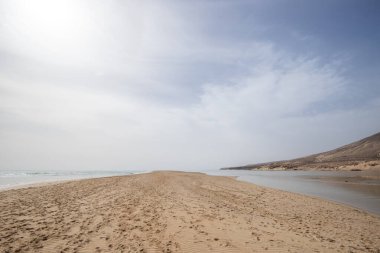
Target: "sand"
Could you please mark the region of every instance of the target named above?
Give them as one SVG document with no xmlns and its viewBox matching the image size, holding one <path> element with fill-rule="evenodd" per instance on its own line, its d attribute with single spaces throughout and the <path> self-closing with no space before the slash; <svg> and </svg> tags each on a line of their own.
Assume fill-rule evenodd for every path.
<svg viewBox="0 0 380 253">
<path fill-rule="evenodd" d="M 199 173 L 165 172 L 157 172 L 137 175 L 84 180 L 0 192 L 0 252 L 380 252 L 380 217 L 346 206 L 319 199 L 257 186 L 226 177 L 209 176 Z"/>
</svg>

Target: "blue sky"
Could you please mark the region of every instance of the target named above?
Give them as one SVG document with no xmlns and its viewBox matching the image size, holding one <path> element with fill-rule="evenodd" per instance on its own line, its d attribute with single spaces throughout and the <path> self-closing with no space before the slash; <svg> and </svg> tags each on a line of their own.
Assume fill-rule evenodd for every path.
<svg viewBox="0 0 380 253">
<path fill-rule="evenodd" d="M 137 1 L 96 1 L 0 0 L 0 169 L 22 169 L 29 168 L 46 170 L 63 169 L 205 169 L 292 158 L 334 148 L 378 132 L 380 128 L 380 66 L 379 59 L 380 32 L 379 1 Z"/>
</svg>

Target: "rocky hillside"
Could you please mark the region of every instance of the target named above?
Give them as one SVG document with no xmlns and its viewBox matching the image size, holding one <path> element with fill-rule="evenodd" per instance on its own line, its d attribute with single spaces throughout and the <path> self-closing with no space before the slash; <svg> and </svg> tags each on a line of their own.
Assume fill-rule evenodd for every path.
<svg viewBox="0 0 380 253">
<path fill-rule="evenodd" d="M 358 141 L 333 150 L 300 158 L 291 160 L 271 162 L 265 163 L 249 165 L 238 167 L 223 168 L 226 169 L 244 169 L 248 170 L 252 169 L 271 170 L 313 170 L 311 169 L 320 170 L 362 170 L 380 168 L 380 131 L 379 133 Z"/>
</svg>

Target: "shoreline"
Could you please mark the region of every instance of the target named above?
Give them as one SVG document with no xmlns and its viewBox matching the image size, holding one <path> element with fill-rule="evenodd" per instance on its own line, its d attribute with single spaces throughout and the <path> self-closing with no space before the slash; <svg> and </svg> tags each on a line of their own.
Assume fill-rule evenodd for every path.
<svg viewBox="0 0 380 253">
<path fill-rule="evenodd" d="M 227 171 L 223 171 L 222 175 L 237 175 L 239 181 L 249 182 L 262 187 L 266 187 L 270 188 L 317 198 L 348 206 L 380 216 L 380 181 L 377 179 L 362 179 L 369 182 L 360 181 L 363 183 L 351 183 L 350 180 L 357 180 L 352 178 L 354 172 L 327 172 L 323 171 L 318 173 L 307 171 L 236 171 L 235 173 Z"/>
<path fill-rule="evenodd" d="M 373 170 L 380 171 L 380 162 L 379 157 L 375 159 L 367 160 L 358 160 L 336 161 L 302 161 L 302 159 L 269 162 L 256 164 L 252 164 L 240 166 L 220 168 L 223 170 L 248 170 L 271 171 L 338 171 L 352 171 L 367 172 Z"/>
<path fill-rule="evenodd" d="M 253 252 L 286 248 L 291 251 L 358 252 L 375 252 L 380 246 L 380 240 L 377 229 L 380 225 L 380 217 L 370 213 L 316 197 L 312 197 L 259 186 L 246 182 L 223 176 L 211 176 L 201 173 L 177 172 L 159 172 L 72 181 L 38 187 L 33 187 L 0 192 L 0 221 L 3 225 L 0 229 L 0 250 L 14 252 L 61 252 L 163 252 Z"/>
<path fill-rule="evenodd" d="M 0 193 L 13 190 L 28 189 L 37 187 L 54 186 L 65 183 L 75 182 L 79 182 L 84 180 L 101 179 L 119 177 L 126 177 L 134 175 L 154 173 L 164 172 L 183 173 L 197 173 L 208 176 L 213 176 L 231 178 L 237 181 L 246 183 L 251 184 L 257 187 L 265 188 L 265 189 L 285 192 L 291 194 L 296 194 L 300 196 L 308 197 L 323 201 L 327 201 L 339 205 L 341 205 L 379 217 L 380 217 L 380 214 L 374 212 L 366 209 L 355 206 L 351 204 L 332 199 L 326 198 L 321 196 L 304 193 L 296 192 L 284 189 L 275 188 L 273 187 L 256 184 L 257 183 L 247 181 L 243 179 L 239 179 L 239 176 L 213 175 L 206 172 L 196 172 L 178 171 L 174 171 L 161 170 L 157 171 L 153 171 L 137 173 L 126 175 L 117 175 L 85 178 L 55 180 L 53 181 L 39 182 L 14 186 L 7 188 L 0 188 Z M 311 181 L 317 181 L 322 183 L 333 184 L 347 184 L 346 182 L 335 181 L 331 180 L 315 179 L 308 179 Z M 348 184 L 360 184 L 355 182 L 349 182 Z"/>
<path fill-rule="evenodd" d="M 279 189 L 261 185 L 259 185 L 249 182 L 241 180 L 238 181 L 245 182 L 246 182 L 254 185 L 260 187 L 270 190 L 273 190 L 285 192 L 290 194 L 294 194 L 305 197 L 311 198 L 316 200 L 329 202 L 333 204 L 344 206 L 355 210 L 359 212 L 364 212 L 366 213 L 377 217 L 380 218 L 380 214 L 376 213 L 372 211 L 361 208 L 348 203 L 342 202 L 336 200 L 325 198 L 315 195 L 300 193 L 287 190 Z M 330 182 L 322 180 L 318 182 L 326 183 L 330 183 Z"/>
<path fill-rule="evenodd" d="M 93 178 L 82 178 L 80 179 L 69 179 L 55 180 L 43 182 L 39 182 L 22 184 L 12 186 L 1 188 L 0 187 L 0 192 L 3 192 L 13 190 L 25 189 L 37 187 L 52 186 L 57 185 L 61 183 L 65 183 L 67 182 L 91 179 Z M 101 176 L 100 178 L 102 178 Z"/>
<path fill-rule="evenodd" d="M 65 175 L 65 174 L 61 175 L 61 178 L 53 178 L 37 180 L 33 180 L 32 182 L 28 182 L 16 183 L 15 184 L 10 186 L 0 187 L 0 192 L 8 190 L 26 188 L 30 187 L 41 186 L 58 183 L 65 182 L 81 180 L 100 178 L 116 176 L 126 176 L 135 174 L 148 173 L 151 171 L 134 172 L 124 171 L 126 172 L 120 171 L 120 174 L 113 174 L 116 172 L 112 171 L 111 170 L 111 174 L 103 174 L 97 175 L 95 176 L 90 174 L 87 176 L 80 176 L 84 174 L 79 174 L 79 177 L 74 177 L 70 174 Z M 89 171 L 87 171 L 79 171 L 79 173 L 85 173 Z M 24 173 L 23 171 L 20 172 Z M 75 172 L 78 173 L 78 171 Z M 73 172 L 72 170 L 71 173 Z"/>
</svg>

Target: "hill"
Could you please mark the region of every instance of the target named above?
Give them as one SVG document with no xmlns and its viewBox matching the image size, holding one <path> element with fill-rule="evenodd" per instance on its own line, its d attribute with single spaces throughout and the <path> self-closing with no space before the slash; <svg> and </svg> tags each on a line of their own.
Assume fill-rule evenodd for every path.
<svg viewBox="0 0 380 253">
<path fill-rule="evenodd" d="M 376 169 L 380 168 L 380 132 L 371 136 L 333 150 L 308 156 L 291 160 L 279 161 L 234 167 L 224 168 L 225 169 L 241 169 L 250 170 L 254 169 L 265 170 L 359 170 Z"/>
</svg>

